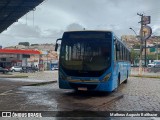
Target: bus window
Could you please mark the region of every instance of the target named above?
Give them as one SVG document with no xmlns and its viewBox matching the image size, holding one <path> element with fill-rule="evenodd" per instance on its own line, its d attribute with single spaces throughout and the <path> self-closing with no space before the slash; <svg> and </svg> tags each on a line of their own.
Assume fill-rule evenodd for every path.
<svg viewBox="0 0 160 120">
<path fill-rule="evenodd" d="M 68 70 L 75 70 L 78 72 L 79 70 L 88 71 L 98 71 L 96 72 L 101 71 L 108 68 L 110 66 L 111 62 L 111 42 L 106 42 L 105 38 L 104 40 L 102 39 L 100 43 L 99 40 L 100 39 L 78 39 L 74 40 L 70 39 L 71 40 L 67 40 L 63 41 L 61 47 L 62 47 L 61 51 L 60 60 L 63 67 Z"/>
</svg>

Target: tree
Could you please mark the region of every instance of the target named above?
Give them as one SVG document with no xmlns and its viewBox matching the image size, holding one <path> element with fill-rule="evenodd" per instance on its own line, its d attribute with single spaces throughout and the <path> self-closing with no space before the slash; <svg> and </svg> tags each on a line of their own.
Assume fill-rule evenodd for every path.
<svg viewBox="0 0 160 120">
<path fill-rule="evenodd" d="M 156 55 L 152 54 L 148 55 L 147 54 L 147 59 L 150 60 L 156 60 Z"/>
<path fill-rule="evenodd" d="M 19 42 L 19 45 L 30 46 L 30 43 L 28 42 Z"/>
<path fill-rule="evenodd" d="M 131 63 L 133 63 L 138 60 L 140 54 L 138 53 L 140 52 L 138 52 L 133 49 L 131 49 Z"/>
<path fill-rule="evenodd" d="M 140 44 L 137 44 L 133 45 L 133 48 L 136 49 L 140 49 Z"/>
</svg>

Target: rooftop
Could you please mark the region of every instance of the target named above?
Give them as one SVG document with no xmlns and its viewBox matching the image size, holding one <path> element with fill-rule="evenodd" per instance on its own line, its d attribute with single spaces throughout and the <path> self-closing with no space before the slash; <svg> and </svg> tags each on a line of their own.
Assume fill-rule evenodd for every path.
<svg viewBox="0 0 160 120">
<path fill-rule="evenodd" d="M 7 29 L 7 28 L 15 22 L 18 21 L 19 17 L 20 18 L 27 13 L 32 10 L 35 10 L 33 9 L 45 0 L 0 0 L 0 17 L 1 15 L 0 20 L 0 33 Z"/>
</svg>

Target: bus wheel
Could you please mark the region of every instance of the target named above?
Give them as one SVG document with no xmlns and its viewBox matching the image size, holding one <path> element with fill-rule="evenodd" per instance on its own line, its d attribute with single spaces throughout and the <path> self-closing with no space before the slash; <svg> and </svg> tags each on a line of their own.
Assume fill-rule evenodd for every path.
<svg viewBox="0 0 160 120">
<path fill-rule="evenodd" d="M 123 82 L 126 83 L 128 82 L 128 70 L 127 72 L 127 77 L 125 81 Z"/>
<path fill-rule="evenodd" d="M 118 91 L 118 88 L 120 84 L 120 72 L 118 75 L 117 82 L 117 86 L 114 90 L 114 92 Z"/>
<path fill-rule="evenodd" d="M 120 74 L 119 72 L 118 79 L 118 86 L 116 87 L 119 87 L 120 83 Z"/>
</svg>

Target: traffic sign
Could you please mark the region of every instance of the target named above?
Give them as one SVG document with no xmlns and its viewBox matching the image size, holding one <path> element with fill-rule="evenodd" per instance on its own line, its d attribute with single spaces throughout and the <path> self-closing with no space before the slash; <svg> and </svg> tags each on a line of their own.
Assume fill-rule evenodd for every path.
<svg viewBox="0 0 160 120">
<path fill-rule="evenodd" d="M 144 41 L 148 39 L 151 35 L 152 34 L 152 30 L 150 26 L 143 26 L 141 30 L 140 29 L 140 34 L 142 32 L 143 33 L 142 36 L 142 40 Z"/>
<path fill-rule="evenodd" d="M 152 17 L 148 16 L 143 16 L 142 19 L 142 25 L 150 24 L 150 18 Z"/>
</svg>

